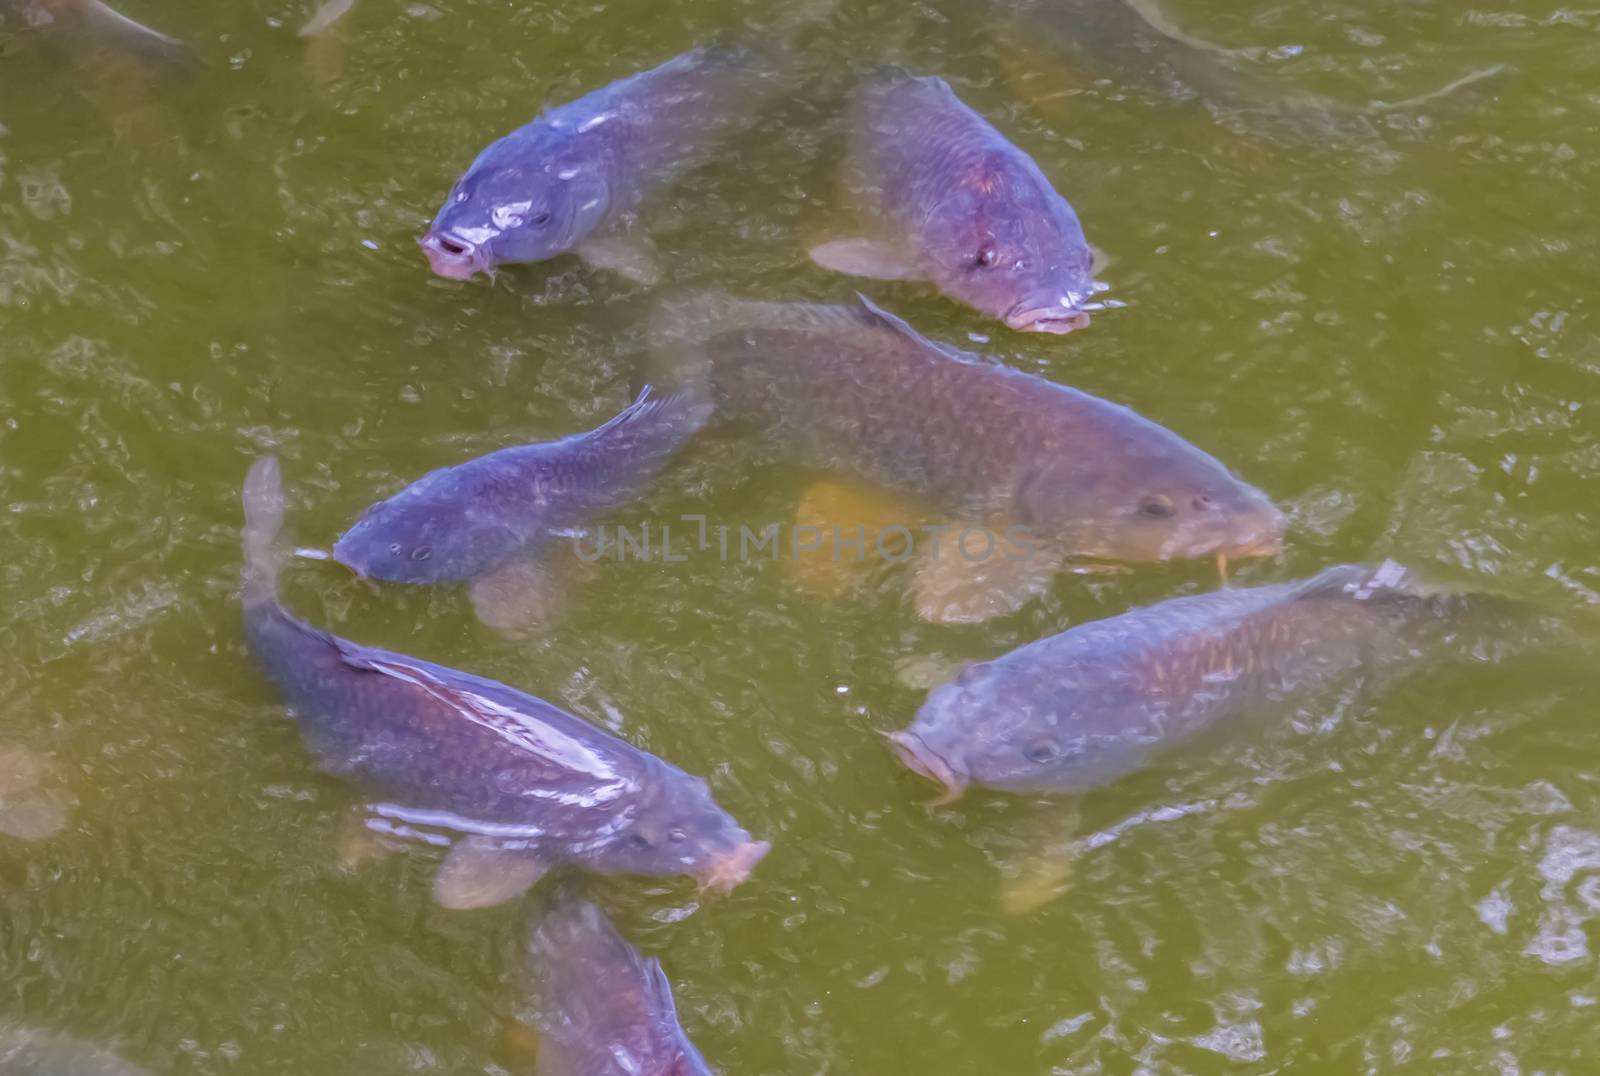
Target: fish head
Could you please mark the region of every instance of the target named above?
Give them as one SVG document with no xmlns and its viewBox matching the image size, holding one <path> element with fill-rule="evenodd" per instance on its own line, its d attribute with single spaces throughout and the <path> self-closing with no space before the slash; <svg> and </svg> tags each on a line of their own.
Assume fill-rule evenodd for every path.
<svg viewBox="0 0 1600 1076">
<path fill-rule="evenodd" d="M 567 152 L 541 153 L 520 144 L 502 151 L 507 139 L 489 149 L 454 185 L 427 233 L 418 241 L 434 273 L 445 278 L 465 280 L 502 264 L 542 261 L 574 250 L 596 229 L 608 209 L 608 190 L 598 167 Z"/>
<path fill-rule="evenodd" d="M 983 166 L 925 218 L 920 242 L 929 259 L 936 284 L 945 294 L 1006 323 L 1012 330 L 1063 334 L 1088 325 L 1091 311 L 1102 307 L 1093 297 L 1106 288 L 1094 280 L 1095 256 L 1073 211 L 1031 163 L 1012 149 L 1018 161 L 1003 153 L 985 154 Z"/>
<path fill-rule="evenodd" d="M 1143 562 L 1210 557 L 1237 558 L 1275 555 L 1281 548 L 1286 522 L 1283 514 L 1262 491 L 1240 480 L 1218 461 L 1174 435 L 1150 424 L 1149 435 L 1126 439 L 1115 452 L 1115 466 L 1095 465 L 1093 475 L 1084 474 L 1082 458 L 1060 459 L 1023 488 L 1023 509 L 1045 540 L 1062 539 L 1070 553 L 1126 562 Z"/>
<path fill-rule="evenodd" d="M 503 564 L 523 546 L 518 533 L 486 509 L 470 506 L 463 510 L 461 500 L 430 497 L 420 482 L 393 497 L 371 506 L 335 544 L 332 556 L 360 576 L 398 583 L 425 584 L 455 581 L 475 577 Z"/>
<path fill-rule="evenodd" d="M 1098 677 L 1098 670 L 1087 670 L 1094 683 L 1075 683 L 1072 673 L 1035 676 L 1014 660 L 973 664 L 953 681 L 932 690 L 910 726 L 889 736 L 898 757 L 909 769 L 944 786 L 946 803 L 971 785 L 1014 793 L 1080 792 L 1103 782 L 1106 762 L 1103 740 L 1114 747 L 1119 723 L 1127 720 L 1124 704 L 1128 694 L 1110 677 Z M 1094 729 L 1104 727 L 1112 734 L 1097 737 Z"/>
<path fill-rule="evenodd" d="M 608 872 L 653 875 L 690 875 L 699 879 L 704 887 L 728 892 L 745 880 L 771 847 L 769 842 L 757 841 L 715 802 L 704 780 L 679 774 L 664 781 L 660 792 L 604 850 L 600 867 Z"/>
</svg>

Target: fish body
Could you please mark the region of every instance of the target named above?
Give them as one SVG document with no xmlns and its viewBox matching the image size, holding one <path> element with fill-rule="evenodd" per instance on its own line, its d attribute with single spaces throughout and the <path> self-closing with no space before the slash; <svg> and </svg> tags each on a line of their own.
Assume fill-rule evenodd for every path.
<svg viewBox="0 0 1600 1076">
<path fill-rule="evenodd" d="M 1352 564 L 1329 569 L 1308 580 L 1177 598 L 1075 627 L 964 670 L 954 681 L 933 690 L 910 726 L 890 737 L 904 764 L 958 792 L 970 785 L 1021 793 L 1077 793 L 1096 788 L 1138 769 L 1160 751 L 1253 708 L 1297 695 L 1356 672 L 1419 660 L 1434 645 L 1461 630 L 1472 596 L 1418 589 L 1400 566 L 1387 562 L 1378 568 Z"/>
<path fill-rule="evenodd" d="M 485 148 L 451 190 L 421 245 L 435 274 L 462 280 L 500 264 L 542 261 L 566 253 L 594 254 L 590 262 L 631 270 L 645 278 L 653 272 L 617 253 L 617 243 L 605 238 L 624 224 L 646 195 L 709 160 L 718 142 L 749 124 L 759 106 L 775 89 L 775 78 L 755 50 L 733 46 L 695 48 L 653 69 L 627 77 L 548 112 Z"/>
<path fill-rule="evenodd" d="M 1374 116 L 1415 108 L 1503 74 L 1503 65 L 1472 72 L 1438 89 L 1400 102 L 1375 102 L 1358 108 L 1314 93 L 1282 87 L 1243 68 L 1252 61 L 1242 51 L 1223 48 L 1185 34 L 1161 15 L 1153 0 L 996 0 L 995 9 L 1020 41 L 1049 48 L 1094 75 L 1123 88 L 1182 104 L 1196 104 L 1220 123 L 1243 132 L 1290 142 L 1369 139 L 1377 133 Z"/>
<path fill-rule="evenodd" d="M 600 908 L 572 892 L 563 892 L 540 917 L 531 931 L 527 947 L 527 974 L 534 1025 L 539 1033 L 538 1073 L 542 1076 L 710 1076 L 711 1070 L 679 1024 L 669 981 L 658 961 L 644 957 L 621 935 Z"/>
<path fill-rule="evenodd" d="M 1093 279 L 1094 255 L 1076 213 L 1032 159 L 959 98 L 943 79 L 889 72 L 867 80 L 856 103 L 845 183 L 863 221 L 872 221 L 872 236 L 822 244 L 811 253 L 821 265 L 860 275 L 931 281 L 942 293 L 1022 331 L 1062 333 L 1088 325 L 1092 295 L 1106 288 Z"/>
<path fill-rule="evenodd" d="M 838 472 L 926 502 L 951 517 L 1027 527 L 1031 538 L 1074 555 L 1131 561 L 1270 553 L 1280 542 L 1285 520 L 1267 497 L 1182 437 L 1122 406 L 928 339 L 864 299 L 854 306 L 762 303 L 709 295 L 662 307 L 654 327 L 655 359 L 682 377 L 706 381 L 719 418 L 751 425 L 784 454 L 810 467 Z"/>
<path fill-rule="evenodd" d="M 685 396 L 661 396 L 647 387 L 630 406 L 597 429 L 556 440 L 507 448 L 429 474 L 389 498 L 370 507 L 334 547 L 334 557 L 362 575 L 394 582 L 445 583 L 480 578 L 517 558 L 535 556 L 541 546 L 567 536 L 636 496 L 705 420 L 707 408 Z"/>
<path fill-rule="evenodd" d="M 339 638 L 289 615 L 277 601 L 273 542 L 283 512 L 276 460 L 260 460 L 246 481 L 244 616 L 249 651 L 292 708 L 308 746 L 324 768 L 359 785 L 371 797 L 389 802 L 387 816 L 450 830 L 467 838 L 453 852 L 464 872 L 515 864 L 527 884 L 552 866 L 570 864 L 601 873 L 690 874 L 717 885 L 737 884 L 766 850 L 715 803 L 705 782 L 539 698 L 486 678 Z M 527 886 L 499 894 L 504 900 Z"/>
</svg>

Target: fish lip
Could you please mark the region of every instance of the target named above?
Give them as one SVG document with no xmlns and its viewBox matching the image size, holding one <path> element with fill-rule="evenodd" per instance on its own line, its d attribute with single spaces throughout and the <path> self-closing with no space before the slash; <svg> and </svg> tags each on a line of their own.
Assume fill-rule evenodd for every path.
<svg viewBox="0 0 1600 1076">
<path fill-rule="evenodd" d="M 358 580 L 366 581 L 371 578 L 368 572 L 359 564 L 347 559 L 341 555 L 336 544 L 330 559 L 348 569 Z"/>
<path fill-rule="evenodd" d="M 746 840 L 724 856 L 712 861 L 701 876 L 701 888 L 713 890 L 727 894 L 748 878 L 757 864 L 767 855 L 771 848 L 771 841 Z"/>
<path fill-rule="evenodd" d="M 449 242 L 465 248 L 465 251 L 453 251 L 446 246 L 444 237 L 437 231 L 431 231 L 417 240 L 434 274 L 447 279 L 470 281 L 479 271 L 490 275 L 490 261 L 488 253 L 481 245 L 470 242 L 454 234 L 449 235 Z"/>
<path fill-rule="evenodd" d="M 1038 332 L 1061 335 L 1087 327 L 1091 321 L 1090 314 L 1079 306 L 1081 301 L 1074 295 L 1069 295 L 1070 303 L 1064 304 L 1059 300 L 1047 303 L 1037 303 L 1030 301 L 1019 302 L 1004 314 L 1003 319 L 1009 328 L 1021 332 Z"/>
<path fill-rule="evenodd" d="M 1273 507 L 1267 522 L 1231 545 L 1221 544 L 1218 551 L 1231 558 L 1243 558 L 1276 556 L 1283 550 L 1288 521 L 1282 511 Z"/>
<path fill-rule="evenodd" d="M 946 793 L 935 801 L 935 806 L 951 802 L 963 795 L 970 781 L 929 747 L 921 737 L 909 731 L 899 731 L 885 734 L 900 760 L 911 771 L 944 787 Z"/>
</svg>

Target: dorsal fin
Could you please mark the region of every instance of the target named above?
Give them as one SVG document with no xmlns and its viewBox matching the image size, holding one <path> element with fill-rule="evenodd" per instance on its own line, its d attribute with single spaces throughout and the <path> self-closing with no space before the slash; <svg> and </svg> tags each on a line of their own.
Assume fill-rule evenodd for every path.
<svg viewBox="0 0 1600 1076">
<path fill-rule="evenodd" d="M 1363 600 L 1379 595 L 1394 596 L 1417 596 L 1412 573 L 1393 560 L 1387 560 L 1376 566 L 1353 564 L 1332 567 L 1305 581 L 1293 594 L 1293 600 L 1302 600 L 1341 597 Z"/>
<path fill-rule="evenodd" d="M 857 292 L 856 297 L 866 316 L 876 324 L 887 328 L 921 348 L 932 350 L 963 362 L 988 362 L 983 356 L 962 350 L 944 342 L 932 340 L 922 335 L 903 319 L 879 306 L 862 293 Z"/>
</svg>

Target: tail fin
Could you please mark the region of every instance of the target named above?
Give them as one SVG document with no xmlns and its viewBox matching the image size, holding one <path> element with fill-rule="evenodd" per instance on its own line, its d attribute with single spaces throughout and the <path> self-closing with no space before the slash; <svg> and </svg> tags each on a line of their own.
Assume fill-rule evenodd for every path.
<svg viewBox="0 0 1600 1076">
<path fill-rule="evenodd" d="M 305 38 L 315 37 L 324 33 L 351 11 L 354 5 L 354 0 L 323 0 L 314 14 L 298 31 L 298 36 Z"/>
<path fill-rule="evenodd" d="M 257 459 L 247 474 L 242 493 L 245 520 L 242 536 L 244 560 L 243 595 L 246 606 L 276 600 L 279 565 L 275 545 L 283 521 L 284 501 L 279 464 L 274 456 Z"/>
<path fill-rule="evenodd" d="M 68 6 L 80 21 L 81 31 L 86 41 L 95 46 L 114 49 L 148 64 L 168 69 L 181 74 L 192 74 L 202 65 L 193 50 L 184 42 L 139 23 L 96 0 L 76 0 Z"/>
<path fill-rule="evenodd" d="M 724 293 L 702 293 L 663 301 L 651 316 L 647 335 L 648 356 L 642 373 L 646 387 L 640 398 L 653 390 L 663 396 L 678 397 L 702 416 L 702 424 L 711 420 L 715 411 L 712 391 L 714 368 L 708 345 L 712 337 L 739 324 L 739 311 L 745 304 Z"/>
</svg>

